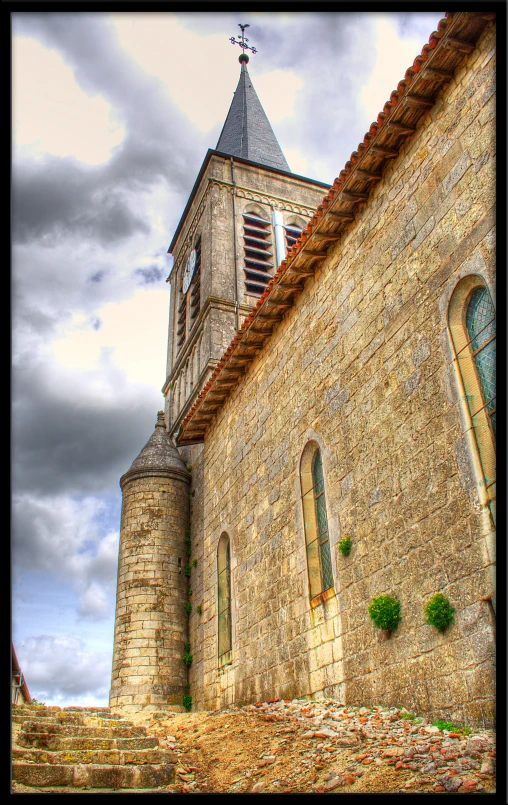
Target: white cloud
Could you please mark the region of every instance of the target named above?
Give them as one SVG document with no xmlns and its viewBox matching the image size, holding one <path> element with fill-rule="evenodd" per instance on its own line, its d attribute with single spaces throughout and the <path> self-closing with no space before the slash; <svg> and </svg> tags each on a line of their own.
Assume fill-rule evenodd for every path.
<svg viewBox="0 0 508 805">
<path fill-rule="evenodd" d="M 83 706 L 95 704 L 101 706 L 107 703 L 108 692 L 111 676 L 111 655 L 107 653 L 89 651 L 84 641 L 74 636 L 59 637 L 43 634 L 28 637 L 21 646 L 16 647 L 17 654 L 32 697 L 49 705 L 67 706 L 78 703 Z"/>
<path fill-rule="evenodd" d="M 294 114 L 296 94 L 303 86 L 303 80 L 292 72 L 284 70 L 276 70 L 256 77 L 256 91 L 261 101 L 268 118 L 271 123 L 290 117 Z"/>
<path fill-rule="evenodd" d="M 124 372 L 129 382 L 153 384 L 161 388 L 165 379 L 165 366 L 169 295 L 167 286 L 160 288 L 139 288 L 130 299 L 120 302 L 110 302 L 98 309 L 92 317 L 86 318 L 81 314 L 74 316 L 72 323 L 66 330 L 65 335 L 52 343 L 53 358 L 62 366 L 74 370 L 91 370 L 97 368 L 105 351 L 109 351 L 109 360 Z"/>
<path fill-rule="evenodd" d="M 116 28 L 121 44 L 147 73 L 157 76 L 163 81 L 172 100 L 189 118 L 200 131 L 209 131 L 214 125 L 223 123 L 227 111 L 224 107 L 224 87 L 236 87 L 235 78 L 238 82 L 238 64 L 231 56 L 231 45 L 223 34 L 199 35 L 189 30 L 173 15 L 165 13 L 135 14 L 113 14 L 109 15 Z M 207 69 L 206 64 L 213 65 L 213 70 Z"/>
<path fill-rule="evenodd" d="M 125 133 L 123 126 L 115 119 L 112 107 L 100 96 L 91 97 L 82 91 L 75 81 L 72 71 L 57 52 L 48 50 L 34 40 L 22 37 L 13 37 L 13 80 L 15 88 L 13 100 L 14 139 L 17 147 L 36 155 L 45 152 L 60 156 L 73 156 L 89 164 L 99 164 L 109 159 L 113 148 L 121 142 Z"/>
<path fill-rule="evenodd" d="M 389 15 L 381 15 L 374 20 L 377 33 L 376 49 L 377 53 L 371 76 L 360 92 L 360 99 L 370 119 L 374 121 L 388 99 L 391 92 L 404 77 L 405 71 L 412 65 L 415 58 L 421 51 L 422 46 L 426 43 L 431 32 L 427 22 L 421 26 L 422 32 L 409 38 L 401 38 L 397 28 L 397 18 Z M 440 16 L 436 12 L 436 26 Z"/>
</svg>

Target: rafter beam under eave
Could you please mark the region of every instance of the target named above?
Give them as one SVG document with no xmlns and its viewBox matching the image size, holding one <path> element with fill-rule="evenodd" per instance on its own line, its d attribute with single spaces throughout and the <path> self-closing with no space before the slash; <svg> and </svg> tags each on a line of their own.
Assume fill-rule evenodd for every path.
<svg viewBox="0 0 508 805">
<path fill-rule="evenodd" d="M 339 240 L 342 236 L 342 232 L 323 233 L 321 232 L 313 232 L 311 237 L 319 243 Z M 338 221 L 343 223 L 354 220 L 354 216 L 346 218 L 342 217 L 335 218 L 335 214 L 329 211 L 326 216 L 329 217 L 334 221 Z"/>
<path fill-rule="evenodd" d="M 452 71 L 430 66 L 423 68 L 420 74 L 424 78 L 431 78 L 449 80 L 455 75 Z"/>
<path fill-rule="evenodd" d="M 357 168 L 354 175 L 356 178 L 368 181 L 380 181 L 382 178 L 382 176 L 366 169 L 361 168 Z"/>
<path fill-rule="evenodd" d="M 434 102 L 430 100 L 420 96 L 414 94 L 412 95 L 406 95 L 402 100 L 402 105 L 406 107 L 417 109 L 425 110 L 425 111 L 429 110 L 434 106 Z"/>
<path fill-rule="evenodd" d="M 448 46 L 457 51 L 467 54 L 471 53 L 475 49 L 475 45 L 461 40 L 457 38 L 448 37 L 445 42 L 445 46 Z"/>
<path fill-rule="evenodd" d="M 284 309 L 288 309 L 294 306 L 291 302 L 283 301 L 278 301 L 269 297 L 265 300 L 265 304 L 266 304 L 270 307 L 276 307 Z M 275 285 L 274 290 L 279 287 L 279 285 Z"/>
<path fill-rule="evenodd" d="M 408 125 L 392 121 L 394 122 L 388 122 L 383 129 L 389 133 L 396 133 L 404 136 L 412 134 L 416 131 L 416 127 Z"/>
<path fill-rule="evenodd" d="M 370 148 L 370 152 L 375 156 L 377 156 L 389 159 L 398 157 L 400 152 L 396 150 L 386 148 L 380 145 L 373 144 Z"/>
<path fill-rule="evenodd" d="M 340 194 L 343 199 L 352 202 L 363 202 L 367 201 L 369 197 L 369 193 L 366 192 L 354 191 L 343 189 Z"/>
<path fill-rule="evenodd" d="M 347 222 L 354 221 L 355 219 L 354 213 L 350 212 L 345 212 L 330 210 L 326 212 L 326 217 L 331 220 L 342 223 Z M 337 239 L 341 238 L 341 233 L 336 233 L 329 235 L 325 235 L 318 232 L 318 238 L 321 239 L 327 238 L 328 239 L 332 238 Z"/>
<path fill-rule="evenodd" d="M 328 252 L 327 250 L 323 250 L 316 252 L 311 251 L 310 249 L 304 248 L 302 251 L 303 255 L 307 258 L 314 258 L 323 259 L 328 256 Z"/>
</svg>

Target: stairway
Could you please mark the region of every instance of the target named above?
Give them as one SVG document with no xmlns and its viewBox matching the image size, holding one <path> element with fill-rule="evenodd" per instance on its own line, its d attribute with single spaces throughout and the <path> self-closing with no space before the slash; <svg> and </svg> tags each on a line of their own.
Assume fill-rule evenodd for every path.
<svg viewBox="0 0 508 805">
<path fill-rule="evenodd" d="M 154 791 L 173 782 L 176 756 L 173 751 L 159 748 L 159 738 L 148 735 L 145 727 L 135 725 L 105 708 L 68 707 L 63 709 L 38 705 L 13 705 L 13 771 L 12 778 L 14 782 L 30 787 L 72 790 L 101 790 L 125 792 L 132 791 Z"/>
</svg>

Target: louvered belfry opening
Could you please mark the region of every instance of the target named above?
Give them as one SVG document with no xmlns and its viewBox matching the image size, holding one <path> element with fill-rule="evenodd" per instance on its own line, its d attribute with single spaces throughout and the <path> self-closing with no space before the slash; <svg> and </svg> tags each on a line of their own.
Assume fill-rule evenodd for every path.
<svg viewBox="0 0 508 805">
<path fill-rule="evenodd" d="M 285 233 L 286 247 L 286 251 L 289 251 L 292 246 L 296 243 L 302 232 L 302 228 L 295 224 L 291 224 L 284 227 Z"/>
<path fill-rule="evenodd" d="M 243 213 L 244 218 L 245 282 L 246 293 L 253 296 L 260 297 L 272 276 L 274 268 L 272 245 L 272 231 L 271 222 L 253 213 Z"/>
<path fill-rule="evenodd" d="M 196 260 L 193 279 L 190 289 L 190 325 L 192 328 L 192 323 L 199 312 L 200 308 L 200 283 L 201 279 L 200 275 L 201 271 L 201 237 L 199 237 L 196 242 L 195 246 Z"/>
<path fill-rule="evenodd" d="M 178 309 L 177 336 L 177 347 L 179 347 L 185 342 L 186 336 L 186 324 L 187 302 L 187 298 L 186 294 L 183 294 L 183 289 L 181 284 L 180 289 L 180 303 Z"/>
</svg>

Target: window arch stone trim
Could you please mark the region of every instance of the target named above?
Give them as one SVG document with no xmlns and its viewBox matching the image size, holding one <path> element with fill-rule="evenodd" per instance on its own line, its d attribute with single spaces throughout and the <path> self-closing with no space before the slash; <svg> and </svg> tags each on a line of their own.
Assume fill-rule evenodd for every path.
<svg viewBox="0 0 508 805">
<path fill-rule="evenodd" d="M 326 448 L 320 435 L 310 428 L 305 435 L 302 448 L 299 455 L 295 482 L 296 486 L 296 496 L 299 503 L 297 510 L 297 531 L 300 535 L 299 544 L 301 551 L 301 560 L 298 565 L 306 570 L 303 575 L 305 596 L 309 602 L 312 609 L 337 594 L 336 548 L 339 537 L 339 526 L 337 517 L 331 515 L 332 510 L 330 506 L 328 472 L 334 462 L 331 452 Z M 306 528 L 306 516 L 310 511 L 311 524 L 315 519 L 315 499 L 310 504 L 304 500 L 306 494 L 312 491 L 312 464 L 314 457 L 318 450 L 321 456 L 323 479 L 323 490 L 328 528 L 328 541 L 331 564 L 332 586 L 326 590 L 321 589 L 316 593 L 314 584 L 311 580 L 308 551 L 308 536 Z"/>
<path fill-rule="evenodd" d="M 481 535 L 483 539 L 483 549 L 484 567 L 488 569 L 489 585 L 495 592 L 495 563 L 496 559 L 495 536 L 495 529 L 489 509 L 481 461 L 472 424 L 463 381 L 452 336 L 452 329 L 458 318 L 453 304 L 451 313 L 452 328 L 449 325 L 449 315 L 450 303 L 460 284 L 464 283 L 463 289 L 469 288 L 469 292 L 475 287 L 482 284 L 488 289 L 495 308 L 495 276 L 493 267 L 487 266 L 480 250 L 478 249 L 446 285 L 438 301 L 438 307 L 442 324 L 441 341 L 446 363 L 445 368 L 445 378 L 449 402 L 456 407 L 463 435 L 456 447 L 457 456 L 460 451 L 469 465 L 468 471 L 470 480 L 464 478 L 464 471 L 459 467 L 463 486 L 475 489 L 480 506 L 481 528 Z M 457 295 L 456 302 L 461 299 Z"/>
</svg>

